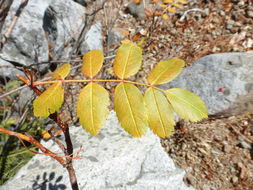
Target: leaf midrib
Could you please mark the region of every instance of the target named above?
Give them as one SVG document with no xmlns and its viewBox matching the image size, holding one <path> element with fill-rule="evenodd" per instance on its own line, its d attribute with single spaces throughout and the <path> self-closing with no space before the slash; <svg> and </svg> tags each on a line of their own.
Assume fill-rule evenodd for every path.
<svg viewBox="0 0 253 190">
<path fill-rule="evenodd" d="M 130 110 L 130 114 L 132 118 L 132 119 L 134 122 L 135 128 L 138 136 L 140 136 L 140 133 L 137 126 L 137 123 L 133 114 L 133 111 L 130 103 L 129 98 L 126 91 L 125 86 L 126 85 L 122 84 L 123 86 L 123 90 L 127 99 L 127 104 Z"/>
<path fill-rule="evenodd" d="M 93 83 L 91 83 L 90 95 L 91 107 L 90 113 L 91 115 L 91 124 L 93 132 L 94 135 L 96 133 L 94 125 L 94 121 L 93 106 Z"/>
<path fill-rule="evenodd" d="M 152 85 L 156 83 L 162 75 L 168 71 L 171 67 L 168 67 L 166 70 L 161 72 L 154 80 L 151 84 L 152 84 Z M 166 82 L 168 82 L 172 79 L 170 78 L 166 80 L 169 80 Z M 172 74 L 174 73 L 176 72 L 172 72 Z M 173 62 L 173 64 L 174 64 L 174 63 Z M 170 75 L 171 77 L 171 74 Z"/>
<path fill-rule="evenodd" d="M 127 57 L 126 61 L 124 65 L 122 74 L 121 79 L 124 79 L 125 78 L 126 66 L 127 68 L 129 58 L 132 51 L 132 49 L 133 45 L 131 44 L 129 52 L 127 56 Z"/>
<path fill-rule="evenodd" d="M 166 135 L 166 133 L 164 127 L 165 129 L 165 125 L 162 119 L 161 113 L 159 108 L 156 96 L 154 91 L 156 90 L 152 89 L 152 91 L 156 105 L 159 116 L 160 123 L 162 124 L 162 129 L 165 137 Z"/>
<path fill-rule="evenodd" d="M 201 115 L 206 116 L 206 114 L 204 113 L 199 109 L 192 104 L 191 104 L 187 101 L 186 101 L 183 99 L 173 94 L 172 92 L 168 91 L 166 92 L 170 94 L 173 96 L 177 99 L 178 99 L 183 102 L 189 105 L 201 114 Z"/>
</svg>

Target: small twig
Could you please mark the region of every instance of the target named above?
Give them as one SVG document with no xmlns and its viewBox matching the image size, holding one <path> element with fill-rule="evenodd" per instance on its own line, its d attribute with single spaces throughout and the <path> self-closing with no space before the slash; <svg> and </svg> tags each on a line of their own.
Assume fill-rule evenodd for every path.
<svg viewBox="0 0 253 190">
<path fill-rule="evenodd" d="M 205 11 L 201 9 L 197 8 L 193 8 L 193 9 L 188 10 L 184 12 L 184 13 L 180 18 L 179 20 L 182 21 L 186 19 L 188 13 L 193 12 L 200 12 L 205 13 Z"/>
<path fill-rule="evenodd" d="M 12 21 L 8 28 L 7 27 L 7 31 L 4 34 L 1 40 L 0 45 L 0 50 L 2 49 L 7 40 L 10 36 L 10 35 L 14 28 L 23 10 L 28 3 L 29 0 L 22 0 L 20 5 L 16 12 L 15 16 L 14 16 Z"/>
<path fill-rule="evenodd" d="M 8 92 L 2 95 L 0 95 L 0 99 L 4 98 L 4 97 L 8 96 L 13 93 L 18 92 L 16 91 L 22 90 L 22 89 L 27 87 L 27 85 L 22 85 L 24 86 L 19 87 Z"/>
<path fill-rule="evenodd" d="M 0 128 L 0 133 L 9 134 L 7 135 L 15 136 L 22 140 L 29 142 L 37 147 L 44 153 L 47 155 L 51 156 L 52 157 L 58 161 L 61 165 L 65 165 L 65 160 L 64 160 L 54 153 L 49 150 L 36 140 L 33 138 L 29 136 L 21 134 L 21 133 L 14 132 L 6 129 L 4 128 Z"/>
</svg>

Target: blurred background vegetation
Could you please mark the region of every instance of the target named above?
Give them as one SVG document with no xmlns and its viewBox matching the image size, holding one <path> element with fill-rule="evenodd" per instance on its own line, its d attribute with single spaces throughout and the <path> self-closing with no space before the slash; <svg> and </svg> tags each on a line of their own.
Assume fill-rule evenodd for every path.
<svg viewBox="0 0 253 190">
<path fill-rule="evenodd" d="M 44 119 L 36 119 L 36 120 L 32 117 L 31 106 L 30 102 L 33 100 L 32 96 L 27 99 L 31 99 L 21 106 L 19 103 L 19 93 L 22 93 L 22 91 L 18 91 L 10 95 L 0 99 L 0 127 L 17 132 L 22 133 L 27 133 L 31 135 L 36 139 L 40 140 L 40 132 L 44 122 Z M 35 154 L 28 150 L 28 148 L 33 151 L 37 151 L 34 147 L 29 144 L 30 143 L 24 142 L 26 146 L 25 148 L 22 143 L 18 138 L 4 134 L 0 133 L 0 186 L 4 183 L 10 178 L 24 165 L 32 158 Z M 9 81 L 5 81 L 0 84 L 0 95 L 4 94 L 4 93 L 17 88 L 21 86 L 21 82 L 16 80 Z"/>
</svg>

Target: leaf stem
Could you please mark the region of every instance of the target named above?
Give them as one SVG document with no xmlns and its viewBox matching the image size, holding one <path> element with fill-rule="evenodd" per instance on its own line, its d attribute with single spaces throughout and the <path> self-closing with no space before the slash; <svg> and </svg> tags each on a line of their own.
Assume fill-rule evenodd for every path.
<svg viewBox="0 0 253 190">
<path fill-rule="evenodd" d="M 141 86 L 145 86 L 147 87 L 156 89 L 163 92 L 165 91 L 162 89 L 149 84 L 142 83 L 125 80 L 117 79 L 86 79 L 84 80 L 61 80 L 63 84 L 64 83 L 81 83 L 98 82 L 113 82 L 122 83 L 120 82 L 127 83 Z M 50 84 L 58 83 L 60 81 L 58 80 L 53 80 L 51 81 L 47 81 L 35 82 L 34 81 L 33 86 L 37 86 L 41 85 Z"/>
</svg>

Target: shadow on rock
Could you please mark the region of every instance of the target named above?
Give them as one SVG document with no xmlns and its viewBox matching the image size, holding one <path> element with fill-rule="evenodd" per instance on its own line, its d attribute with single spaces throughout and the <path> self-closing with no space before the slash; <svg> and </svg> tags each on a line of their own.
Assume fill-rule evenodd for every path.
<svg viewBox="0 0 253 190">
<path fill-rule="evenodd" d="M 58 176 L 58 177 L 55 176 L 55 172 L 51 172 L 49 175 L 47 172 L 45 172 L 41 175 L 37 175 L 35 180 L 33 181 L 32 188 L 34 190 L 63 190 L 67 189 L 66 185 L 62 184 L 61 183 L 61 182 L 63 178 L 62 176 Z"/>
</svg>

